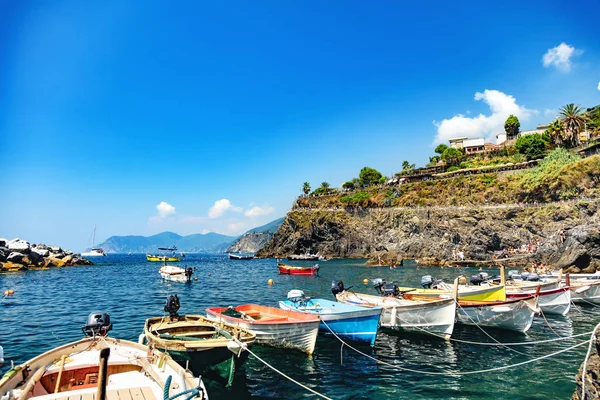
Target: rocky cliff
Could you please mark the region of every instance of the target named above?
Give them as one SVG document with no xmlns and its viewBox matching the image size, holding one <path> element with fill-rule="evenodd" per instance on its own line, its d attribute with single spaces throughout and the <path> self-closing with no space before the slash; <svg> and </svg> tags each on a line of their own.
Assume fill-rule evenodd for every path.
<svg viewBox="0 0 600 400">
<path fill-rule="evenodd" d="M 597 327 L 595 331 L 595 339 L 592 344 L 591 351 L 588 358 L 584 361 L 585 369 L 583 363 L 576 377 L 577 387 L 575 392 L 572 397 L 572 400 L 592 399 L 596 399 L 600 398 L 600 328 Z M 582 384 L 584 376 L 585 378 L 585 389 Z M 582 396 L 582 391 L 585 391 L 584 396 Z"/>
<path fill-rule="evenodd" d="M 248 231 L 233 243 L 227 250 L 227 252 L 248 253 L 254 253 L 263 248 L 263 246 L 271 240 L 274 234 L 280 227 L 284 220 L 284 218 L 280 218 L 264 225 Z"/>
<path fill-rule="evenodd" d="M 92 262 L 69 250 L 64 250 L 58 246 L 47 246 L 43 244 L 30 244 L 29 242 L 17 238 L 12 240 L 0 239 L 0 272 L 9 272 L 26 270 L 31 269 L 39 269 L 79 265 L 91 265 Z"/>
</svg>

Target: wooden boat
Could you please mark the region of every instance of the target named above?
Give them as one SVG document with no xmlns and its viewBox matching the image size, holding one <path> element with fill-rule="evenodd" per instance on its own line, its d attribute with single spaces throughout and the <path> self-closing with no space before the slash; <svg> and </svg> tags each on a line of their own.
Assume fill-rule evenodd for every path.
<svg viewBox="0 0 600 400">
<path fill-rule="evenodd" d="M 484 301 L 502 301 L 506 300 L 506 293 L 504 285 L 490 285 L 486 286 L 466 285 L 458 285 L 458 298 L 463 300 Z M 453 289 L 452 285 L 441 283 L 437 289 L 422 288 L 400 287 L 398 288 L 401 293 L 409 293 L 421 296 L 437 298 L 442 297 L 451 297 L 453 293 Z"/>
<path fill-rule="evenodd" d="M 456 304 L 454 299 L 444 299 L 424 297 L 420 300 L 410 300 L 389 296 L 379 296 L 356 293 L 346 290 L 335 294 L 337 300 L 342 303 L 366 307 L 379 307 L 383 309 L 380 319 L 380 326 L 388 329 L 428 334 L 449 339 L 453 331 L 455 320 Z"/>
<path fill-rule="evenodd" d="M 159 269 L 159 273 L 163 279 L 171 281 L 180 282 L 190 282 L 193 274 L 193 269 L 189 267 L 188 268 L 184 268 L 176 266 L 167 265 L 165 264 Z"/>
<path fill-rule="evenodd" d="M 147 261 L 156 262 L 177 262 L 181 261 L 181 257 L 174 254 L 174 252 L 178 249 L 174 246 L 170 247 L 164 248 L 158 248 L 158 250 L 163 251 L 163 254 L 146 254 Z"/>
<path fill-rule="evenodd" d="M 534 317 L 540 310 L 537 304 L 537 296 L 531 296 L 521 299 L 515 299 L 504 301 L 475 301 L 459 300 L 456 314 L 458 322 L 469 325 L 478 325 L 484 327 L 491 327 L 515 331 L 525 333 L 531 327 Z"/>
<path fill-rule="evenodd" d="M 284 275 L 317 275 L 320 268 L 318 264 L 311 266 L 307 267 L 293 266 L 281 263 L 278 263 L 278 273 Z"/>
<path fill-rule="evenodd" d="M 257 344 L 266 345 L 274 347 L 296 349 L 311 354 L 314 350 L 319 327 L 319 321 L 318 317 L 298 312 L 253 304 L 247 304 L 228 308 L 215 307 L 206 309 L 208 318 L 244 328 L 255 335 Z"/>
<path fill-rule="evenodd" d="M 315 254 L 304 254 L 302 255 L 289 255 L 287 256 L 288 260 L 307 261 L 315 261 L 319 260 L 319 255 Z"/>
<path fill-rule="evenodd" d="M 342 339 L 368 343 L 373 346 L 376 339 L 382 308 L 378 307 L 374 307 L 368 308 L 331 301 L 324 299 L 312 299 L 305 297 L 301 290 L 293 290 L 288 293 L 288 300 L 279 302 L 279 307 L 285 310 L 290 310 L 299 311 L 308 315 L 314 315 L 319 317 L 322 321 L 319 326 L 319 330 L 327 335 L 333 332 Z"/>
<path fill-rule="evenodd" d="M 572 280 L 570 285 L 572 298 L 574 303 L 589 304 L 600 304 L 600 279 L 588 278 L 581 279 Z"/>
<path fill-rule="evenodd" d="M 126 399 L 162 400 L 167 396 L 174 396 L 186 390 L 194 390 L 197 400 L 208 399 L 204 385 L 200 378 L 195 378 L 168 355 L 157 350 L 137 343 L 105 336 L 110 328 L 104 323 L 110 320 L 107 314 L 93 313 L 88 319 L 88 324 L 85 328 L 90 337 L 54 348 L 8 371 L 0 380 L 0 397 L 8 399 L 31 400 L 57 400 L 78 399 L 83 400 Z M 94 318 L 96 322 L 89 323 Z"/>
<path fill-rule="evenodd" d="M 250 254 L 244 254 L 236 253 L 238 254 L 233 253 L 229 253 L 229 258 L 235 260 L 249 260 L 254 258 L 254 256 Z"/>
<path fill-rule="evenodd" d="M 566 283 L 561 283 L 561 277 L 543 282 L 533 282 L 508 280 L 506 292 L 508 299 L 522 299 L 536 295 L 539 286 L 539 293 L 538 304 L 543 313 L 550 314 L 566 315 L 569 311 L 571 306 L 571 301 L 570 278 L 568 273 L 566 276 Z"/>
<path fill-rule="evenodd" d="M 197 315 L 174 316 L 150 318 L 146 320 L 144 328 L 144 335 L 147 342 L 162 351 L 167 351 L 172 358 L 182 366 L 188 368 L 196 376 L 203 376 L 224 384 L 227 388 L 232 384 L 235 371 L 245 362 L 248 356 L 248 352 L 243 351 L 238 354 L 235 350 L 240 346 L 232 340 L 234 338 L 251 347 L 256 339 L 255 335 L 242 328 L 211 320 L 205 317 Z"/>
</svg>

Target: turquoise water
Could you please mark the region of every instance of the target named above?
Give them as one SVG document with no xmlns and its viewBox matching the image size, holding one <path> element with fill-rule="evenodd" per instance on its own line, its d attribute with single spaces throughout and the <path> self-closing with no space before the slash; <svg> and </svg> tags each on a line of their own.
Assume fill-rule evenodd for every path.
<svg viewBox="0 0 600 400">
<path fill-rule="evenodd" d="M 13 289 L 16 293 L 0 303 L 0 344 L 4 347 L 5 359 L 20 363 L 56 346 L 82 337 L 81 328 L 90 312 L 100 310 L 109 311 L 114 327 L 112 337 L 137 340 L 146 318 L 163 314 L 163 305 L 168 294 L 177 293 L 183 302 L 180 312 L 203 314 L 206 307 L 235 305 L 250 302 L 275 306 L 292 289 L 303 289 L 308 296 L 333 299 L 330 289 L 332 279 L 342 279 L 346 286 L 354 285 L 354 291 L 375 294 L 373 288 L 362 283 L 363 279 L 383 278 L 417 286 L 422 275 L 430 274 L 451 280 L 459 273 L 469 275 L 476 273 L 477 269 L 456 269 L 408 266 L 391 270 L 385 267 L 366 267 L 361 260 L 334 260 L 321 263 L 320 277 L 278 276 L 275 260 L 232 261 L 222 256 L 191 255 L 180 265 L 197 267 L 198 280 L 189 284 L 164 282 L 158 275 L 159 264 L 146 262 L 143 255 L 111 255 L 94 261 L 98 265 L 4 275 L 0 275 L 0 290 Z M 575 388 L 574 378 L 585 354 L 585 346 L 549 359 L 498 372 L 463 376 L 432 376 L 400 371 L 375 362 L 340 345 L 337 339 L 319 336 L 315 353 L 310 357 L 302 353 L 254 346 L 255 353 L 281 371 L 321 393 L 333 398 L 364 399 L 503 399 L 568 399 Z M 393 365 L 424 371 L 456 372 L 478 370 L 513 364 L 554 352 L 577 343 L 573 340 L 517 347 L 519 354 L 500 347 L 471 345 L 416 335 L 393 334 L 381 332 L 374 347 L 357 346 L 361 351 Z M 231 390 L 209 385 L 209 393 L 213 399 L 277 398 L 296 399 L 308 397 L 305 390 L 286 380 L 250 356 Z M 600 307 L 588 306 L 572 310 L 568 317 L 546 316 L 557 335 L 565 336 L 591 331 L 600 320 Z M 489 329 L 488 333 L 500 341 L 517 342 L 547 339 L 556 337 L 542 318 L 537 318 L 527 335 Z M 453 338 L 480 342 L 491 342 L 478 328 L 457 325 Z M 267 285 L 268 278 L 276 282 L 271 286 Z M 485 270 L 493 274 L 499 271 Z"/>
</svg>

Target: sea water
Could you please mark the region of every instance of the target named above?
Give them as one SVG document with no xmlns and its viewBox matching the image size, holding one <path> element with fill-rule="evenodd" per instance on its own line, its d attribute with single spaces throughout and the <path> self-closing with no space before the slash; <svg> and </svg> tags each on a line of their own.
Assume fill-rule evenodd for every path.
<svg viewBox="0 0 600 400">
<path fill-rule="evenodd" d="M 136 341 L 146 318 L 163 315 L 163 308 L 167 295 L 177 293 L 182 301 L 180 313 L 205 315 L 206 307 L 236 305 L 247 303 L 275 306 L 291 289 L 302 289 L 307 296 L 333 299 L 330 289 L 332 280 L 343 280 L 346 287 L 353 285 L 356 292 L 375 294 L 371 284 L 363 284 L 364 279 L 384 278 L 387 282 L 398 281 L 404 286 L 418 286 L 422 275 L 431 275 L 451 281 L 459 274 L 469 276 L 479 272 L 479 268 L 444 268 L 409 265 L 397 268 L 364 266 L 364 260 L 333 260 L 320 263 L 319 276 L 293 276 L 277 275 L 276 259 L 230 260 L 224 255 L 188 255 L 179 265 L 196 268 L 194 276 L 199 279 L 190 283 L 163 282 L 158 273 L 159 263 L 147 262 L 144 255 L 112 255 L 92 259 L 96 265 L 0 275 L 0 293 L 12 288 L 15 294 L 0 301 L 0 344 L 4 348 L 6 364 L 2 371 L 6 371 L 12 359 L 16 365 L 57 346 L 83 337 L 81 327 L 91 311 L 109 312 L 114 326 L 111 336 Z M 502 347 L 468 344 L 419 335 L 380 332 L 374 347 L 358 345 L 357 349 L 390 365 L 382 365 L 344 346 L 334 338 L 319 336 L 315 352 L 312 357 L 300 352 L 254 346 L 252 350 L 266 362 L 296 380 L 329 397 L 352 399 L 568 399 L 575 389 L 575 376 L 584 358 L 587 346 L 543 360 L 499 371 L 460 376 L 453 373 L 482 370 L 512 365 L 558 351 L 580 342 L 571 340 L 512 347 L 520 353 Z M 591 331 L 600 320 L 600 306 L 573 307 L 568 316 L 546 315 L 549 325 L 538 316 L 528 334 L 458 325 L 454 329 L 453 339 L 492 343 L 488 334 L 500 342 L 530 342 Z M 284 399 L 304 399 L 310 394 L 250 356 L 229 390 L 208 382 L 211 399 L 279 398 Z M 441 373 L 434 375 L 403 371 L 398 368 Z M 492 276 L 499 270 L 483 269 Z M 311 265 L 311 262 L 295 262 L 296 265 Z M 274 285 L 268 285 L 269 278 L 274 280 Z"/>
</svg>

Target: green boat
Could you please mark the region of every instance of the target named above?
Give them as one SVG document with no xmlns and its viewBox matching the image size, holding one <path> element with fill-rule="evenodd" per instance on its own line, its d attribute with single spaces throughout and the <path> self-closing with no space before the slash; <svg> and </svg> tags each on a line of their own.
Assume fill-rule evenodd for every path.
<svg viewBox="0 0 600 400">
<path fill-rule="evenodd" d="M 196 376 L 201 376 L 222 384 L 227 387 L 231 386 L 235 373 L 246 360 L 249 352 L 243 351 L 233 338 L 249 347 L 253 345 L 256 339 L 254 334 L 244 329 L 221 322 L 213 321 L 198 315 L 173 315 L 169 317 L 157 317 L 147 319 L 145 323 L 144 334 L 149 346 L 152 346 L 162 351 L 167 351 L 172 358 L 182 366 L 188 369 Z"/>
</svg>

